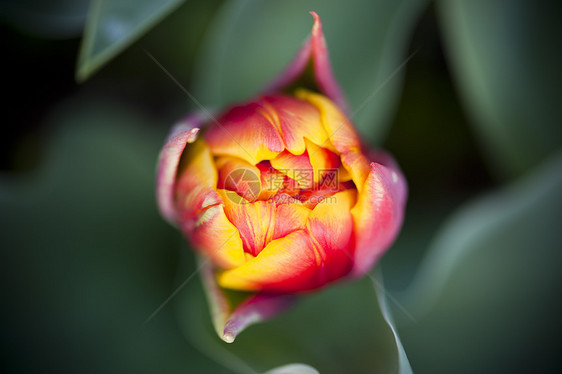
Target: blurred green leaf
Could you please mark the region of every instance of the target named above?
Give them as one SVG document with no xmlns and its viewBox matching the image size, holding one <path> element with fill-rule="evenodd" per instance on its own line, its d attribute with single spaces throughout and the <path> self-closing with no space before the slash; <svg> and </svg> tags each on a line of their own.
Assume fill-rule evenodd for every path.
<svg viewBox="0 0 562 374">
<path fill-rule="evenodd" d="M 413 374 L 412 369 L 403 346 L 399 337 L 397 329 L 389 306 L 388 297 L 389 295 L 385 289 L 383 283 L 382 272 L 381 274 L 380 265 L 376 270 L 375 276 L 371 277 L 376 293 L 379 305 L 382 315 L 392 332 L 398 356 L 397 361 L 397 368 L 396 372 L 399 374 Z M 404 312 L 402 305 L 396 305 Z M 395 298 L 391 300 L 396 304 L 397 302 Z M 408 318 L 412 318 L 408 311 Z"/>
<path fill-rule="evenodd" d="M 213 328 L 200 282 L 192 281 L 187 287 L 187 291 L 179 297 L 179 319 L 187 339 L 208 355 L 238 373 L 260 373 L 291 362 L 300 362 L 313 367 L 323 374 L 348 372 L 357 374 L 366 373 L 412 373 L 409 364 L 391 322 L 390 316 L 382 295 L 377 293 L 373 281 L 382 286 L 378 281 L 366 277 L 360 281 L 337 285 L 320 292 L 303 297 L 295 306 L 272 320 L 252 326 L 238 336 L 234 343 L 228 344 L 218 338 Z M 192 269 L 184 271 L 189 275 Z"/>
<path fill-rule="evenodd" d="M 42 167 L 36 174 L 18 177 L 0 174 L 0 277 L 3 301 L 1 324 L 2 368 L 4 372 L 131 373 L 184 373 L 190 370 L 199 373 L 229 373 L 187 345 L 176 324 L 171 308 L 165 308 L 148 323 L 143 322 L 169 295 L 177 268 L 180 237 L 158 215 L 154 195 L 154 167 L 165 133 L 138 113 L 108 102 L 81 97 L 70 100 L 56 109 L 49 122 L 57 131 L 49 134 Z"/>
<path fill-rule="evenodd" d="M 186 0 L 120 0 L 116 1 L 106 0 L 93 0 L 88 15 L 77 68 L 76 76 L 79 81 L 83 81 L 112 58 L 149 30 Z"/>
<path fill-rule="evenodd" d="M 560 18 L 562 3 L 554 1 L 544 2 L 501 0 L 497 1 L 479 0 L 470 1 L 452 0 L 439 0 L 438 4 L 446 49 L 450 56 L 454 75 L 468 114 L 488 154 L 497 175 L 511 177 L 530 169 L 562 145 L 562 108 L 560 104 L 562 53 L 559 47 L 562 28 Z"/>
<path fill-rule="evenodd" d="M 407 309 L 416 317 L 417 323 L 400 330 L 403 340 L 414 368 L 420 372 L 443 373 L 477 373 L 550 372 L 559 366 L 559 337 L 561 333 L 559 291 L 562 286 L 562 274 L 559 267 L 562 262 L 562 232 L 559 227 L 562 219 L 562 153 L 559 152 L 531 174 L 509 187 L 470 203 L 451 218 L 436 239 L 412 286 L 402 300 Z"/>
<path fill-rule="evenodd" d="M 292 58 L 311 31 L 313 21 L 308 12 L 313 10 L 320 14 L 335 74 L 342 86 L 354 113 L 353 119 L 361 131 L 372 141 L 380 141 L 385 135 L 399 97 L 407 49 L 413 27 L 428 1 L 424 0 L 402 1 L 387 1 L 357 0 L 344 2 L 335 0 L 325 1 L 310 0 L 304 1 L 246 1 L 228 2 L 218 16 L 206 42 L 198 70 L 194 76 L 195 96 L 206 105 L 217 106 L 248 98 L 254 95 L 282 71 Z"/>
<path fill-rule="evenodd" d="M 37 0 L 3 0 L 0 4 L 0 20 L 8 24 L 15 28 L 46 38 L 65 38 L 76 37 L 80 35 L 83 29 L 87 11 L 90 0 L 52 0 L 48 2 Z"/>
</svg>

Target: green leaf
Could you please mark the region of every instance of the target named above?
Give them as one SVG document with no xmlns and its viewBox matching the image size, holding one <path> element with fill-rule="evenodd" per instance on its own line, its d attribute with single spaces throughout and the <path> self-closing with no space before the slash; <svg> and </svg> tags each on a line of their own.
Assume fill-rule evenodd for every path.
<svg viewBox="0 0 562 374">
<path fill-rule="evenodd" d="M 120 52 L 153 27 L 165 17 L 182 4 L 186 0 L 93 0 L 88 15 L 77 68 L 76 76 L 79 81 L 83 81 Z"/>
<path fill-rule="evenodd" d="M 559 227 L 562 219 L 562 153 L 558 152 L 531 174 L 509 186 L 469 204 L 450 219 L 435 240 L 413 283 L 401 300 L 406 307 L 416 318 L 417 322 L 402 330 L 402 337 L 413 366 L 421 372 L 444 373 L 511 372 L 550 372 L 559 366 L 558 341 L 562 329 L 559 322 L 560 307 L 558 294 L 562 283 L 560 268 L 562 261 L 562 232 Z"/>
<path fill-rule="evenodd" d="M 392 331 L 398 355 L 397 364 L 398 368 L 397 373 L 402 374 L 413 374 L 412 369 L 398 334 L 387 298 L 388 294 L 384 287 L 383 282 L 382 273 L 378 266 L 375 276 L 371 277 L 377 296 L 382 315 L 384 319 Z M 393 297 L 392 299 L 396 304 L 396 301 Z M 399 308 L 403 308 L 400 304 Z"/>
<path fill-rule="evenodd" d="M 177 266 L 180 237 L 157 213 L 154 195 L 154 167 L 165 133 L 134 111 L 107 101 L 86 100 L 82 97 L 69 100 L 56 109 L 48 122 L 57 131 L 47 134 L 41 168 L 35 174 L 18 177 L 0 174 L 0 272 L 3 284 L 2 335 L 0 339 L 5 355 L 2 365 L 8 372 L 145 373 L 228 373 L 188 345 L 176 325 L 171 308 L 164 307 L 148 324 L 143 322 L 170 295 Z"/>
<path fill-rule="evenodd" d="M 559 44 L 562 27 L 559 17 L 562 11 L 562 3 L 554 1 L 545 3 L 520 0 L 515 1 L 507 0 L 490 1 L 486 0 L 465 1 L 459 0 L 439 0 L 438 6 L 445 44 L 452 66 L 452 70 L 467 111 L 486 151 L 496 174 L 503 177 L 512 177 L 530 169 L 562 145 L 562 110 L 560 98 L 562 55 Z"/>
<path fill-rule="evenodd" d="M 227 105 L 233 101 L 247 99 L 257 94 L 270 81 L 277 76 L 290 61 L 310 32 L 313 21 L 308 11 L 316 11 L 322 19 L 323 27 L 335 74 L 349 100 L 354 121 L 369 140 L 380 142 L 384 136 L 398 102 L 408 45 L 413 27 L 428 1 L 424 0 L 404 1 L 303 1 L 250 1 L 228 2 L 211 28 L 199 66 L 194 75 L 195 96 L 207 106 Z"/>
<path fill-rule="evenodd" d="M 52 0 L 48 2 L 43 2 L 32 0 L 5 0 L 0 3 L 0 20 L 4 23 L 9 24 L 13 27 L 45 38 L 68 38 L 77 37 L 82 33 L 88 7 L 90 0 Z"/>
<path fill-rule="evenodd" d="M 411 373 L 410 367 L 391 323 L 391 318 L 382 294 L 375 291 L 374 283 L 382 287 L 381 281 L 367 277 L 357 282 L 336 285 L 321 292 L 302 297 L 294 306 L 272 320 L 249 327 L 231 344 L 224 343 L 215 333 L 200 281 L 191 281 L 187 286 L 187 291 L 178 296 L 178 317 L 186 338 L 209 356 L 238 373 L 260 373 L 279 366 L 297 362 L 312 366 L 322 374 L 349 372 L 354 373 Z M 194 271 L 193 267 L 185 267 L 186 277 Z"/>
</svg>

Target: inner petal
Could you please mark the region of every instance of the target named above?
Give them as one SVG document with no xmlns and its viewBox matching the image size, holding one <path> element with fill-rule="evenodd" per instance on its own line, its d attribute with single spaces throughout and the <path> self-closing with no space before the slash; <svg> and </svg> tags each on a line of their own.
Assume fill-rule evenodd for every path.
<svg viewBox="0 0 562 374">
<path fill-rule="evenodd" d="M 309 209 L 298 204 L 277 204 L 275 200 L 257 201 L 250 203 L 240 198 L 238 200 L 232 197 L 233 192 L 224 190 L 218 190 L 218 194 L 223 198 L 225 212 L 227 217 L 232 224 L 238 228 L 244 251 L 256 257 L 271 241 L 284 236 L 294 231 L 304 229 L 306 226 L 307 219 L 310 213 Z"/>
<path fill-rule="evenodd" d="M 309 159 L 307 151 L 300 155 L 295 155 L 287 151 L 284 151 L 278 155 L 275 159 L 271 160 L 271 165 L 276 169 L 290 178 L 295 181 L 300 189 L 312 189 L 314 181 L 314 171 Z"/>
<path fill-rule="evenodd" d="M 314 182 L 320 185 L 320 189 L 327 176 L 329 179 L 330 174 L 334 174 L 336 183 L 340 180 L 339 170 L 341 163 L 339 156 L 333 152 L 306 139 L 308 157 L 314 170 Z"/>
<path fill-rule="evenodd" d="M 318 144 L 330 143 L 328 140 L 328 136 L 322 124 L 320 113 L 316 107 L 307 101 L 288 96 L 277 95 L 264 97 L 262 101 L 275 111 L 274 116 L 279 123 L 280 132 L 287 150 L 294 154 L 301 154 L 306 150 L 305 137 Z"/>
<path fill-rule="evenodd" d="M 260 195 L 262 188 L 260 174 L 260 170 L 255 166 L 242 159 L 225 156 L 217 159 L 215 163 L 218 169 L 218 177 L 217 188 L 224 189 L 235 192 L 246 200 L 251 202 L 256 200 Z"/>
</svg>

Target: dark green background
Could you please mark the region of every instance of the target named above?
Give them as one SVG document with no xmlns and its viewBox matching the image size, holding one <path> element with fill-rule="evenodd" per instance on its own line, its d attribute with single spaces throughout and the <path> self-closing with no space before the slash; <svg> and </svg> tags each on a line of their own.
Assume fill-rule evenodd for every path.
<svg viewBox="0 0 562 374">
<path fill-rule="evenodd" d="M 359 323 L 326 335 L 326 347 L 301 354 L 302 360 L 322 370 L 322 357 L 353 359 L 352 369 L 363 372 L 396 372 L 380 354 L 386 349 L 367 335 L 355 335 L 371 314 L 378 319 L 372 300 L 361 299 L 368 280 L 334 288 L 266 326 L 254 326 L 241 335 L 239 347 L 227 347 L 207 331 L 195 336 L 183 332 L 190 323 L 211 329 L 197 281 L 192 283 L 148 323 L 143 322 L 194 269 L 193 258 L 177 232 L 158 216 L 154 196 L 154 171 L 158 152 L 172 123 L 196 107 L 144 52 L 149 51 L 190 91 L 206 105 L 215 106 L 251 95 L 286 62 L 309 31 L 312 21 L 306 10 L 317 10 L 323 19 L 336 74 L 355 109 L 382 82 L 381 90 L 354 119 L 366 140 L 393 152 L 408 179 L 410 193 L 404 230 L 381 264 L 400 336 L 415 373 L 507 373 L 550 372 L 559 367 L 562 265 L 562 170 L 560 14 L 559 2 L 503 1 L 406 1 L 394 3 L 357 1 L 345 6 L 331 2 L 260 2 L 187 1 L 80 85 L 74 78 L 88 2 L 0 1 L 3 80 L 0 193 L 0 272 L 2 279 L 1 370 L 8 373 L 54 372 L 91 373 L 217 373 L 244 372 L 225 351 L 258 370 L 286 356 L 261 359 L 270 332 L 289 323 L 321 328 L 334 324 L 346 327 L 345 315 Z M 394 76 L 393 71 L 410 56 L 409 62 Z M 350 352 L 364 352 L 358 361 Z M 325 303 L 334 294 L 333 307 Z M 192 305 L 188 314 L 181 305 Z"/>
</svg>

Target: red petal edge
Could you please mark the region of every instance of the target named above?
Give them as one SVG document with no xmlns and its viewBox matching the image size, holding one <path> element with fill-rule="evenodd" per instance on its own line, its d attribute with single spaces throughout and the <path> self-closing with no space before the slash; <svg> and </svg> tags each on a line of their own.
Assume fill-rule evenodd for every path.
<svg viewBox="0 0 562 374">
<path fill-rule="evenodd" d="M 200 260 L 201 275 L 215 330 L 220 338 L 227 343 L 232 343 L 238 334 L 250 325 L 267 320 L 282 312 L 294 303 L 297 299 L 295 295 L 255 294 L 250 296 L 233 310 L 231 310 L 230 304 L 223 290 L 218 286 L 213 268 L 209 261 L 201 257 Z"/>
<path fill-rule="evenodd" d="M 328 97 L 337 104 L 340 109 L 349 115 L 347 103 L 337 82 L 333 74 L 320 18 L 316 12 L 312 11 L 310 13 L 314 18 L 314 22 L 311 35 L 305 42 L 292 61 L 280 76 L 275 79 L 265 90 L 265 93 L 273 93 L 281 91 L 286 87 L 291 85 L 303 72 L 311 59 L 313 63 L 314 76 L 316 83 L 322 94 Z"/>
<path fill-rule="evenodd" d="M 176 176 L 181 156 L 187 144 L 192 143 L 196 140 L 201 126 L 205 119 L 204 114 L 191 114 L 174 125 L 165 144 L 160 153 L 157 167 L 156 188 L 156 195 L 159 209 L 162 216 L 168 220 L 172 225 L 177 226 L 177 222 L 176 211 L 174 205 L 174 189 L 176 181 Z"/>
<path fill-rule="evenodd" d="M 388 154 L 382 151 L 370 153 L 370 159 L 375 161 L 370 164 L 371 170 L 365 183 L 363 193 L 369 193 L 365 197 L 365 206 L 371 214 L 359 218 L 363 222 L 356 222 L 356 227 L 363 227 L 357 232 L 354 262 L 351 277 L 358 277 L 369 271 L 373 265 L 391 245 L 397 236 L 402 225 L 407 195 L 407 184 L 404 176 L 395 160 Z"/>
</svg>

